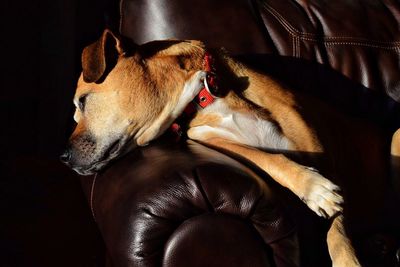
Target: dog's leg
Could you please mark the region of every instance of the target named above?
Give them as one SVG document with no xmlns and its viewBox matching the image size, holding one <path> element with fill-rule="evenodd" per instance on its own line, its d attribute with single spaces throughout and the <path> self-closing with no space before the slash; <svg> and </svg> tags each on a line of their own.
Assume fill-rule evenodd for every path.
<svg viewBox="0 0 400 267">
<path fill-rule="evenodd" d="M 392 138 L 391 149 L 391 175 L 395 189 L 399 194 L 400 192 L 400 129 L 398 129 L 394 134 Z"/>
<path fill-rule="evenodd" d="M 337 192 L 340 188 L 334 184 L 313 169 L 299 164 L 289 159 L 284 154 L 273 154 L 258 150 L 258 149 L 239 144 L 220 138 L 213 138 L 202 141 L 208 144 L 227 151 L 232 152 L 252 162 L 269 174 L 273 179 L 283 186 L 288 188 L 307 204 L 309 208 L 321 216 L 326 218 L 332 216 L 342 210 L 341 204 L 343 203 L 343 198 Z M 191 138 L 196 136 L 190 136 L 191 132 L 187 132 Z"/>
<path fill-rule="evenodd" d="M 332 260 L 332 267 L 357 267 L 361 266 L 358 260 L 355 255 L 355 252 L 351 244 L 351 242 L 347 236 L 343 223 L 343 215 L 339 215 L 334 219 L 330 228 L 327 235 L 327 241 L 329 253 Z"/>
</svg>

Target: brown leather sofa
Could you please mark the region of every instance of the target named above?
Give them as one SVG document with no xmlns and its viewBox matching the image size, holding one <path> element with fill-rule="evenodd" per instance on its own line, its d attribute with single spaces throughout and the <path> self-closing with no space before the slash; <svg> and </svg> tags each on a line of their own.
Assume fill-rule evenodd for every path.
<svg viewBox="0 0 400 267">
<path fill-rule="evenodd" d="M 166 137 L 129 154 L 95 177 L 82 177 L 82 183 L 95 219 L 105 243 L 108 266 L 331 266 L 324 239 L 329 222 L 319 218 L 306 209 L 302 203 L 263 174 L 225 155 L 192 141 L 175 143 Z M 140 44 L 151 40 L 168 38 L 189 39 L 200 39 L 213 47 L 223 47 L 249 64 L 261 69 L 292 87 L 320 97 L 343 112 L 369 120 L 380 125 L 388 135 L 400 126 L 400 2 L 394 1 L 366 0 L 362 1 L 290 0 L 196 0 L 192 1 L 176 0 L 123 0 L 109 2 L 108 26 Z M 358 233 L 360 257 L 366 266 L 394 266 L 400 234 L 397 221 L 389 221 L 385 225 Z"/>
</svg>

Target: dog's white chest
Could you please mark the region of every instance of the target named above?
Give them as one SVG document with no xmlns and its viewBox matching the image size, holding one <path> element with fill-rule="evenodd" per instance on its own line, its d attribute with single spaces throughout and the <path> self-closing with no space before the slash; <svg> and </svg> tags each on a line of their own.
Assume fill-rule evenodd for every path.
<svg viewBox="0 0 400 267">
<path fill-rule="evenodd" d="M 238 112 L 231 109 L 220 99 L 218 99 L 212 104 L 200 112 L 204 114 L 208 113 L 217 114 L 220 118 L 218 125 L 204 125 L 191 128 L 191 132 L 190 137 L 194 139 L 203 140 L 209 133 L 226 139 L 259 148 L 269 149 L 286 150 L 289 146 L 289 142 L 287 138 L 286 139 L 272 122 L 258 118 L 255 114 Z"/>
</svg>

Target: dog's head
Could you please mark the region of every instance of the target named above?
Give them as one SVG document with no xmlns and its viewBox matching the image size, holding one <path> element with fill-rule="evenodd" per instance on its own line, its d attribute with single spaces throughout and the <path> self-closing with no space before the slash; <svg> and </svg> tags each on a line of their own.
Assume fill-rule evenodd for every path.
<svg viewBox="0 0 400 267">
<path fill-rule="evenodd" d="M 68 147 L 60 158 L 80 174 L 86 175 L 94 173 L 106 165 L 109 161 L 138 146 L 143 146 L 163 133 L 194 97 L 201 88 L 205 73 L 203 69 L 203 60 L 205 52 L 204 45 L 197 41 L 178 41 L 174 40 L 156 41 L 139 46 L 121 38 L 106 30 L 98 41 L 85 48 L 82 55 L 82 74 L 79 79 L 74 100 L 76 108 L 74 119 L 77 125 L 69 141 Z"/>
</svg>

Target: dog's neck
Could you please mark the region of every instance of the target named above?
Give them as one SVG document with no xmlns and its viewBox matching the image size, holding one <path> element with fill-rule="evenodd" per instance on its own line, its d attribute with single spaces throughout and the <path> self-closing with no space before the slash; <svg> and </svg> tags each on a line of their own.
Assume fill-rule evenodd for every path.
<svg viewBox="0 0 400 267">
<path fill-rule="evenodd" d="M 203 62 L 203 69 L 207 74 L 203 81 L 203 88 L 198 92 L 181 112 L 179 116 L 169 128 L 169 132 L 175 140 L 180 140 L 182 136 L 184 136 L 191 121 L 195 118 L 198 111 L 202 110 L 214 103 L 217 98 L 225 98 L 228 96 L 232 96 L 231 91 L 237 91 L 241 92 L 248 86 L 247 83 L 243 83 L 241 78 L 236 75 L 245 75 L 243 72 L 243 66 L 225 54 L 224 51 L 216 50 L 210 51 L 210 50 L 205 53 Z"/>
<path fill-rule="evenodd" d="M 204 57 L 204 70 L 207 74 L 203 82 L 203 87 L 190 103 L 186 107 L 183 112 L 175 121 L 170 127 L 170 131 L 174 135 L 176 140 L 178 140 L 184 135 L 185 129 L 189 122 L 195 115 L 197 111 L 205 108 L 213 103 L 218 96 L 219 92 L 218 77 L 217 79 L 216 72 L 215 59 L 213 55 L 207 50 Z"/>
</svg>

